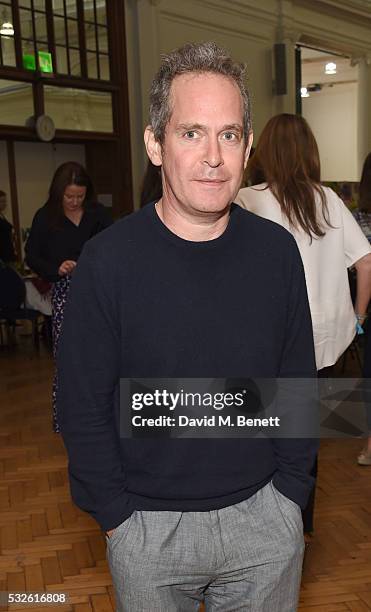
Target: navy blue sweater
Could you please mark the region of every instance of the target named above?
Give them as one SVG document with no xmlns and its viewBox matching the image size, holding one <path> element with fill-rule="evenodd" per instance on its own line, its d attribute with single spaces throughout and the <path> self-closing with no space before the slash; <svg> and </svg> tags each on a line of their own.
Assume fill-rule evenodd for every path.
<svg viewBox="0 0 371 612">
<path fill-rule="evenodd" d="M 191 242 L 174 235 L 159 219 L 152 204 L 140 211 L 120 221 L 87 243 L 74 274 L 58 353 L 59 385 L 58 409 L 63 436 L 69 456 L 69 469 L 72 495 L 76 504 L 91 514 L 105 530 L 116 527 L 135 510 L 203 511 L 221 508 L 245 500 L 272 479 L 277 489 L 303 507 L 313 484 L 309 473 L 317 448 L 316 441 L 301 439 L 274 440 L 264 439 L 119 439 L 119 377 L 315 377 L 315 365 L 311 322 L 302 263 L 294 240 L 284 228 L 233 205 L 227 229 L 218 239 L 202 242 Z"/>
</svg>

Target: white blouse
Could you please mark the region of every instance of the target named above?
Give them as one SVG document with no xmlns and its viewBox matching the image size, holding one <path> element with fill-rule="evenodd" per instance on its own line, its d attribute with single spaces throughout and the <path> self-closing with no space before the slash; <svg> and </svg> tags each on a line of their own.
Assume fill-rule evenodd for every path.
<svg viewBox="0 0 371 612">
<path fill-rule="evenodd" d="M 323 187 L 325 193 L 331 227 L 324 225 L 325 236 L 311 239 L 303 230 L 291 227 L 278 202 L 266 184 L 264 183 L 256 186 L 241 189 L 235 201 L 244 208 L 265 218 L 275 222 L 286 228 L 295 238 L 301 255 L 305 272 L 308 296 L 312 319 L 317 369 L 333 365 L 351 342 L 355 335 L 356 320 L 350 294 L 347 269 L 364 256 L 371 252 L 370 244 L 350 212 L 340 198 L 329 187 Z"/>
</svg>

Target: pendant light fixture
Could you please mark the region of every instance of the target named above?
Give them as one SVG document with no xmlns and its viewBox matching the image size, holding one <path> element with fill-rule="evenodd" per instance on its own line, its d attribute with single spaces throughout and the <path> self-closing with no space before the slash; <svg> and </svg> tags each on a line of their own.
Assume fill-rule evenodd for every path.
<svg viewBox="0 0 371 612">
<path fill-rule="evenodd" d="M 10 37 L 14 36 L 14 29 L 13 25 L 8 17 L 7 12 L 8 11 L 4 8 L 0 22 L 0 34 L 1 36 Z"/>
</svg>

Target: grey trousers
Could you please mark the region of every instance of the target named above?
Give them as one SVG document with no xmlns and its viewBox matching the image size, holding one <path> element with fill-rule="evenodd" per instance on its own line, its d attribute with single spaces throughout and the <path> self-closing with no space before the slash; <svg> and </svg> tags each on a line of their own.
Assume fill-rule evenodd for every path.
<svg viewBox="0 0 371 612">
<path fill-rule="evenodd" d="M 279 492 L 269 483 L 250 498 L 238 504 L 218 510 L 203 512 L 136 511 L 116 529 L 107 541 L 107 553 L 115 589 L 117 612 L 187 612 L 198 610 L 200 602 L 204 600 L 206 611 L 293 612 L 297 610 L 304 546 L 300 507 Z"/>
</svg>

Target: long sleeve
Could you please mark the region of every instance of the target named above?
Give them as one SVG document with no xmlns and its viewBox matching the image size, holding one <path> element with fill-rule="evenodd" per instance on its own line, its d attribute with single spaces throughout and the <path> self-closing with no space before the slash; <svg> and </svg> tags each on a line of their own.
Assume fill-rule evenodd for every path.
<svg viewBox="0 0 371 612">
<path fill-rule="evenodd" d="M 291 270 L 289 277 L 288 294 L 288 313 L 286 325 L 286 339 L 285 346 L 282 356 L 279 376 L 280 396 L 279 401 L 282 407 L 289 410 L 293 428 L 298 422 L 302 431 L 304 422 L 313 424 L 316 415 L 307 412 L 316 409 L 315 398 L 311 392 L 316 390 L 316 372 L 312 325 L 307 295 L 304 272 L 300 256 L 296 244 L 293 244 Z M 273 479 L 274 484 L 278 490 L 304 508 L 314 482 L 310 474 L 318 449 L 319 443 L 318 439 L 286 437 L 273 439 L 274 450 L 278 467 Z M 291 402 L 288 406 L 282 406 L 283 401 Z M 284 379 L 290 379 L 286 385 Z M 292 492 L 295 491 L 295 500 Z"/>
<path fill-rule="evenodd" d="M 29 236 L 25 246 L 26 261 L 29 267 L 41 277 L 49 281 L 54 282 L 60 278 L 58 274 L 58 267 L 47 258 L 44 250 L 47 238 L 47 227 L 45 222 L 43 210 L 41 208 L 35 215 L 32 224 Z"/>
<path fill-rule="evenodd" d="M 130 501 L 125 489 L 125 479 L 120 454 L 118 416 L 120 364 L 120 329 L 113 301 L 115 291 L 111 270 L 105 269 L 101 255 L 96 254 L 93 241 L 85 246 L 73 276 L 57 358 L 58 376 L 58 390 L 57 407 L 63 437 L 69 457 L 69 469 L 72 497 L 78 506 L 92 515 L 105 531 L 114 528 L 132 513 Z"/>
</svg>

